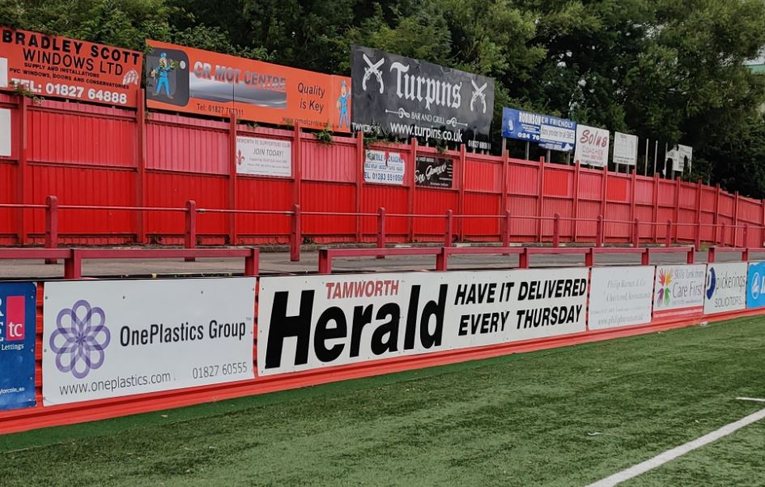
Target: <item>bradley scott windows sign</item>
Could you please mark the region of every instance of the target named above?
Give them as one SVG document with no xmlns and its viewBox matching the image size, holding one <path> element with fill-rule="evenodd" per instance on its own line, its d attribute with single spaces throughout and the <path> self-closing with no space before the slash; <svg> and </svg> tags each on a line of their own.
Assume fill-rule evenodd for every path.
<svg viewBox="0 0 765 487">
<path fill-rule="evenodd" d="M 472 74 L 370 48 L 354 46 L 352 52 L 352 101 L 354 108 L 352 115 L 353 129 L 367 132 L 380 131 L 406 138 L 413 136 L 465 144 L 482 149 L 489 148 L 488 141 L 494 103 L 494 79 Z"/>
</svg>

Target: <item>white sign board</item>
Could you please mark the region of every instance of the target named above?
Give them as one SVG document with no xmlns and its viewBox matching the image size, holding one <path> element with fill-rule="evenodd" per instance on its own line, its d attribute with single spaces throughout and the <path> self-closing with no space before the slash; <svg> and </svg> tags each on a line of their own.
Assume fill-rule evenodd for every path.
<svg viewBox="0 0 765 487">
<path fill-rule="evenodd" d="M 578 124 L 576 131 L 576 144 L 574 156 L 574 161 L 583 165 L 587 165 L 599 167 L 607 167 L 609 155 L 609 147 L 610 143 L 608 130 Z"/>
<path fill-rule="evenodd" d="M 377 150 L 365 150 L 364 177 L 365 182 L 396 185 L 404 185 L 405 163 L 399 152 L 392 152 Z"/>
<path fill-rule="evenodd" d="M 290 141 L 241 136 L 237 136 L 237 153 L 236 157 L 238 174 L 265 176 L 286 177 L 292 177 L 292 157 Z"/>
<path fill-rule="evenodd" d="M 707 265 L 704 308 L 704 314 L 709 314 L 741 310 L 745 309 L 746 303 L 746 291 L 748 266 L 746 262 L 738 262 L 734 263 L 715 263 Z"/>
<path fill-rule="evenodd" d="M 676 172 L 684 172 L 684 168 L 691 169 L 692 161 L 692 147 L 678 144 L 666 153 L 666 158 L 672 160 L 672 170 Z"/>
<path fill-rule="evenodd" d="M 576 131 L 572 129 L 554 125 L 550 125 L 542 123 L 540 126 L 540 140 L 548 141 L 547 143 L 551 142 L 560 144 L 563 151 L 568 152 L 575 146 L 576 140 Z"/>
<path fill-rule="evenodd" d="M 8 109 L 0 109 L 0 156 L 11 157 L 11 111 Z"/>
<path fill-rule="evenodd" d="M 597 330 L 644 324 L 650 323 L 651 319 L 654 276 L 655 266 L 630 266 L 628 267 L 593 267 L 591 274 L 591 288 L 589 308 L 589 330 Z"/>
<path fill-rule="evenodd" d="M 405 356 L 549 337 L 585 331 L 588 268 L 474 272 L 409 273 L 274 277 L 261 277 L 259 294 L 258 359 L 259 375 L 263 376 Z"/>
<path fill-rule="evenodd" d="M 630 165 L 634 166 L 637 162 L 638 142 L 638 137 L 634 135 L 624 134 L 616 131 L 614 137 L 613 162 L 616 164 Z"/>
<path fill-rule="evenodd" d="M 8 81 L 8 62 L 7 58 L 0 57 L 0 88 L 9 88 Z"/>
<path fill-rule="evenodd" d="M 223 279 L 203 279 L 46 282 L 43 318 L 43 404 L 53 405 L 253 379 L 253 338 L 256 278 L 227 278 Z"/>
<path fill-rule="evenodd" d="M 657 266 L 654 286 L 654 317 L 673 317 L 690 316 L 703 313 L 706 265 L 702 264 L 694 265 L 663 265 Z"/>
</svg>

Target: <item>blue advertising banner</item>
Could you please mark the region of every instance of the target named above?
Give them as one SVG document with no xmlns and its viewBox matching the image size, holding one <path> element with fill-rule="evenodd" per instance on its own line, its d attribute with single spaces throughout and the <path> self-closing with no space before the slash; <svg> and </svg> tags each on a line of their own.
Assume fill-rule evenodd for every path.
<svg viewBox="0 0 765 487">
<path fill-rule="evenodd" d="M 754 308 L 765 307 L 765 262 L 755 262 L 749 264 L 748 271 L 747 285 L 746 304 L 746 308 Z"/>
<path fill-rule="evenodd" d="M 540 147 L 551 150 L 567 152 L 574 150 L 576 139 L 576 122 L 551 116 L 538 114 L 505 107 L 503 108 L 502 137 L 537 143 Z"/>
<path fill-rule="evenodd" d="M 35 390 L 34 386 L 35 364 L 34 345 L 35 347 L 36 283 L 24 282 L 0 283 L 0 411 L 35 406 Z"/>
</svg>

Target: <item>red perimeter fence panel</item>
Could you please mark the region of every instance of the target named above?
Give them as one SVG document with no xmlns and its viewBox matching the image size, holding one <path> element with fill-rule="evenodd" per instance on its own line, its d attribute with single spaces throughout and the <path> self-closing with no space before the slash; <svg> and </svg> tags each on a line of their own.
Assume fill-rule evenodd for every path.
<svg viewBox="0 0 765 487">
<path fill-rule="evenodd" d="M 196 245 L 222 245 L 286 244 L 290 241 L 296 204 L 301 208 L 300 242 L 444 242 L 447 210 L 453 213 L 452 231 L 456 240 L 480 242 L 552 242 L 554 215 L 559 215 L 557 239 L 561 242 L 594 242 L 599 234 L 597 220 L 602 217 L 604 242 L 626 244 L 637 240 L 642 243 L 685 243 L 759 247 L 765 240 L 765 208 L 761 201 L 727 193 L 718 187 L 566 165 L 512 159 L 457 150 L 442 151 L 416 144 L 370 144 L 361 136 L 333 136 L 328 142 L 298 127 L 286 130 L 167 114 L 0 94 L 0 109 L 11 112 L 11 156 L 0 156 L 0 246 L 46 244 L 46 198 L 58 197 L 58 243 L 71 245 L 144 244 L 188 245 L 185 211 L 188 200 L 196 201 Z M 240 174 L 236 140 L 241 136 L 289 142 L 292 168 L 289 175 L 271 176 Z M 367 149 L 397 153 L 404 162 L 404 178 L 401 184 L 368 183 L 363 172 Z M 452 160 L 452 187 L 431 187 L 414 183 L 418 155 Z M 385 208 L 385 237 L 380 239 L 378 234 L 380 208 Z"/>
</svg>

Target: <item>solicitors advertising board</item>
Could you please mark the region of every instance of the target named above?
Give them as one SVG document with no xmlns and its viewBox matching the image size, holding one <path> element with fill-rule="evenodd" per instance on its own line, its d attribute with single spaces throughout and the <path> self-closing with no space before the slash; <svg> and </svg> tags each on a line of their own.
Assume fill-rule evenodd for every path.
<svg viewBox="0 0 765 487">
<path fill-rule="evenodd" d="M 588 326 L 590 330 L 597 330 L 644 324 L 650 323 L 651 319 L 654 274 L 655 266 L 631 266 L 627 267 L 592 267 Z"/>
<path fill-rule="evenodd" d="M 703 313 L 704 297 L 704 289 L 706 265 L 701 264 L 693 265 L 663 265 L 657 266 L 654 284 L 654 302 L 653 317 L 658 318 L 675 318 L 696 316 Z"/>
<path fill-rule="evenodd" d="M 743 310 L 746 306 L 747 280 L 748 266 L 747 262 L 736 262 L 734 263 L 713 263 L 707 265 L 705 290 L 704 313 L 707 314 Z"/>
<path fill-rule="evenodd" d="M 588 268 L 569 268 L 477 272 L 411 273 L 310 276 L 264 277 L 260 280 L 257 352 L 259 375 L 264 376 L 398 357 L 556 336 L 585 331 Z"/>
<path fill-rule="evenodd" d="M 536 143 L 544 149 L 567 152 L 573 150 L 576 142 L 576 123 L 570 120 L 504 107 L 503 111 L 502 124 L 502 137 Z"/>
<path fill-rule="evenodd" d="M 404 138 L 415 137 L 457 143 L 464 143 L 473 148 L 489 149 L 489 135 L 494 103 L 494 79 L 465 72 L 367 47 L 352 46 L 353 107 L 353 131 L 375 132 L 380 131 Z"/>
<path fill-rule="evenodd" d="M 35 349 L 36 327 L 36 284 L 29 282 L 10 282 L 0 284 L 0 411 L 35 406 Z"/>
<path fill-rule="evenodd" d="M 23 85 L 35 96 L 59 97 L 101 104 L 136 108 L 141 80 L 142 53 L 136 51 L 59 36 L 55 36 L 34 32 L 2 27 L 0 38 L 0 88 L 12 88 L 17 85 Z"/>
<path fill-rule="evenodd" d="M 43 315 L 43 404 L 53 405 L 253 379 L 253 339 L 256 279 L 251 278 L 48 282 L 45 287 L 45 305 Z"/>
<path fill-rule="evenodd" d="M 307 128 L 320 129 L 329 128 L 333 131 L 350 132 L 351 98 L 351 78 L 324 74 L 172 44 L 147 40 L 150 50 L 146 62 L 146 95 L 148 107 L 210 116 L 227 117 L 234 113 L 238 119 L 283 125 L 293 125 L 298 123 Z"/>
</svg>

